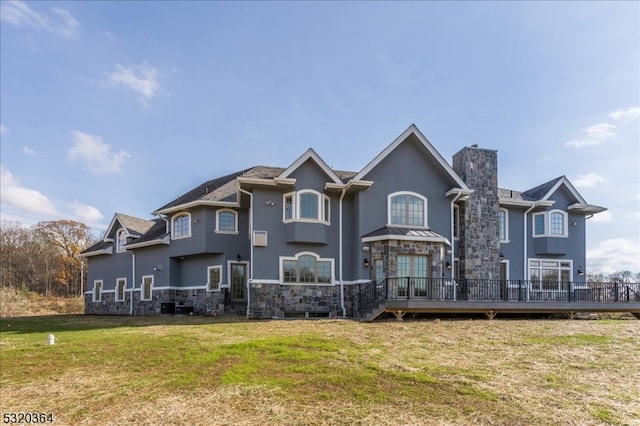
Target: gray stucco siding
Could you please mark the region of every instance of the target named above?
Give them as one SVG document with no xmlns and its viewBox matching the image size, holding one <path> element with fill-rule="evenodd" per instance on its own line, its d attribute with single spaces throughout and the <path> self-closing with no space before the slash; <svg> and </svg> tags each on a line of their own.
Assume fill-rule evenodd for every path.
<svg viewBox="0 0 640 426">
<path fill-rule="evenodd" d="M 132 269 L 131 253 L 125 252 L 123 253 L 116 253 L 109 255 L 92 256 L 90 259 L 90 266 L 87 276 L 87 291 L 93 291 L 94 280 L 103 280 L 102 290 L 115 290 L 116 282 L 117 278 L 127 278 L 127 285 L 131 279 Z"/>
</svg>

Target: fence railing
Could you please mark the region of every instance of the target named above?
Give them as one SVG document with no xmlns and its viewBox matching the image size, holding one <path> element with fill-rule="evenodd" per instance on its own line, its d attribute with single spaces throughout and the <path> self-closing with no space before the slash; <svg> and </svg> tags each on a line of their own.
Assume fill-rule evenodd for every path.
<svg viewBox="0 0 640 426">
<path fill-rule="evenodd" d="M 634 303 L 640 303 L 640 283 L 608 282 L 573 282 L 549 280 L 498 280 L 398 277 L 386 279 L 377 283 L 373 282 L 360 285 L 355 301 L 358 305 L 356 309 L 362 312 L 366 312 L 386 300 L 407 300 L 411 299 L 441 301 L 492 301 L 523 302 L 527 301 L 548 302 Z"/>
</svg>

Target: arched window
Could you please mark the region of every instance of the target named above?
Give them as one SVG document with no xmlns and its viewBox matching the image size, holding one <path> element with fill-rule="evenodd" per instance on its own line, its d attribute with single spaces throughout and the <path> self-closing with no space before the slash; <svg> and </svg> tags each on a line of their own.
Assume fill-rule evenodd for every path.
<svg viewBox="0 0 640 426">
<path fill-rule="evenodd" d="M 237 213 L 234 211 L 229 209 L 217 210 L 217 217 L 216 232 L 226 232 L 235 233 L 238 231 L 237 220 Z"/>
<path fill-rule="evenodd" d="M 388 214 L 389 224 L 394 225 L 427 227 L 427 218 L 426 211 L 427 199 L 417 194 L 409 192 L 393 193 L 389 197 L 389 210 Z"/>
<path fill-rule="evenodd" d="M 536 213 L 533 216 L 534 225 L 533 228 L 533 233 L 534 237 L 564 237 L 568 236 L 568 224 L 567 220 L 568 216 L 566 212 L 559 210 L 551 210 L 553 211 Z"/>
<path fill-rule="evenodd" d="M 189 237 L 191 234 L 191 230 L 190 226 L 191 222 L 191 215 L 188 213 L 179 213 L 172 218 L 172 238 L 180 238 Z"/>
<path fill-rule="evenodd" d="M 334 259 L 322 259 L 314 253 L 306 252 L 299 253 L 294 257 L 281 257 L 281 282 L 284 284 L 288 283 L 293 284 L 331 284 L 333 280 Z"/>
<path fill-rule="evenodd" d="M 125 246 L 127 242 L 127 234 L 125 230 L 124 229 L 120 229 L 117 234 L 116 252 L 120 253 L 125 251 L 124 245 Z"/>
</svg>

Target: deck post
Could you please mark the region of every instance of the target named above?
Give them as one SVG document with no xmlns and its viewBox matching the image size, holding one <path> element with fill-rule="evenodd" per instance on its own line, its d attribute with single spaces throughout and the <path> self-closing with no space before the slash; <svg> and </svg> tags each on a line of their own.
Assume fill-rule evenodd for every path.
<svg viewBox="0 0 640 426">
<path fill-rule="evenodd" d="M 398 321 L 403 321 L 403 317 L 407 313 L 401 310 L 394 310 L 396 311 L 392 311 Z"/>
<path fill-rule="evenodd" d="M 497 314 L 498 313 L 492 310 L 488 310 L 490 311 L 485 312 L 485 314 L 489 320 L 493 320 Z"/>
</svg>

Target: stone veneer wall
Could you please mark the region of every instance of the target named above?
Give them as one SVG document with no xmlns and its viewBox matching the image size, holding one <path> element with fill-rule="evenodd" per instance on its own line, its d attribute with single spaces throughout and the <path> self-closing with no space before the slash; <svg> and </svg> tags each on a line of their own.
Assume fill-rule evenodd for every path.
<svg viewBox="0 0 640 426">
<path fill-rule="evenodd" d="M 270 318 L 274 317 L 283 318 L 289 316 L 322 316 L 333 317 L 342 316 L 342 310 L 340 306 L 340 290 L 339 286 L 284 285 L 267 283 L 251 283 L 250 288 L 250 308 L 249 317 L 254 318 Z"/>
<path fill-rule="evenodd" d="M 152 300 L 148 301 L 144 301 L 140 300 L 140 291 L 133 291 L 133 315 L 161 315 L 161 304 L 165 302 L 175 302 L 176 306 L 192 306 L 194 309 L 194 314 L 203 315 L 221 314 L 224 313 L 224 291 L 211 292 L 201 289 L 186 290 L 172 289 L 152 290 Z M 93 302 L 93 296 L 90 292 L 85 294 L 85 314 L 104 315 L 129 315 L 130 309 L 130 292 L 126 292 L 124 302 L 115 302 L 115 293 L 107 293 L 103 292 L 101 295 L 102 300 L 99 302 Z"/>
<path fill-rule="evenodd" d="M 460 272 L 461 278 L 475 279 L 500 279 L 499 209 L 498 188 L 497 151 L 482 149 L 475 147 L 465 147 L 453 156 L 453 167 L 456 172 L 474 192 L 470 195 L 468 201 L 460 203 L 460 249 L 458 254 L 460 261 Z"/>
</svg>

